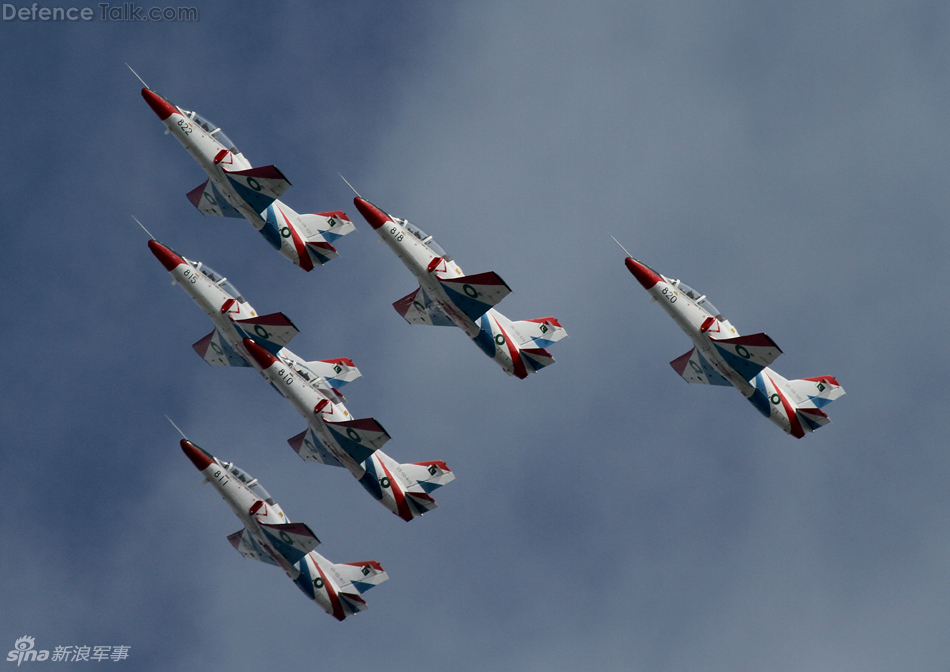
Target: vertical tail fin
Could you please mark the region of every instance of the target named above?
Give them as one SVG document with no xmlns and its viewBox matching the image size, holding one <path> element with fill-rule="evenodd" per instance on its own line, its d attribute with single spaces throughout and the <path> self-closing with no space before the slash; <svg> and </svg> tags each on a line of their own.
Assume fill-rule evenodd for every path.
<svg viewBox="0 0 950 672">
<path fill-rule="evenodd" d="M 846 393 L 835 378 L 831 376 L 819 376 L 789 381 L 787 385 L 790 399 L 795 406 L 796 413 L 806 431 L 812 431 L 829 423 L 831 418 L 821 409 Z"/>
</svg>

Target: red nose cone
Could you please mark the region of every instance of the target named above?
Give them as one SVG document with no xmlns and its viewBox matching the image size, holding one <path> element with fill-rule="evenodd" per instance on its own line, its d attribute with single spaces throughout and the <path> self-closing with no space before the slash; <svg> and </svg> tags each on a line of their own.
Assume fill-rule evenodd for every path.
<svg viewBox="0 0 950 672">
<path fill-rule="evenodd" d="M 662 278 L 650 268 L 629 257 L 625 258 L 625 264 L 628 269 L 636 278 L 645 289 L 649 290 L 658 283 L 662 281 Z"/>
<path fill-rule="evenodd" d="M 366 220 L 372 227 L 374 231 L 392 220 L 386 213 L 367 201 L 357 196 L 354 200 L 354 204 Z"/>
<path fill-rule="evenodd" d="M 154 240 L 150 240 L 148 243 L 149 248 L 169 272 L 173 271 L 176 267 L 185 263 L 183 259 L 173 251 Z"/>
<path fill-rule="evenodd" d="M 162 121 L 164 121 L 173 114 L 178 114 L 179 112 L 172 104 L 154 92 L 146 88 L 142 88 L 142 95 L 145 100 Z"/>
<path fill-rule="evenodd" d="M 278 361 L 271 353 L 250 339 L 244 338 L 243 343 L 244 347 L 255 360 L 261 368 L 266 370 Z"/>
<path fill-rule="evenodd" d="M 193 463 L 199 471 L 203 471 L 214 462 L 210 455 L 200 448 L 186 439 L 181 439 L 180 444 L 183 451 Z"/>
</svg>

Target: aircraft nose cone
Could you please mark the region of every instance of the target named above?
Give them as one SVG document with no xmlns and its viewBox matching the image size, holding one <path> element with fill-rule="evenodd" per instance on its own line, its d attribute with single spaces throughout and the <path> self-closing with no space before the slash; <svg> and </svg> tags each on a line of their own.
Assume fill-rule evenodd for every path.
<svg viewBox="0 0 950 672">
<path fill-rule="evenodd" d="M 392 220 L 386 213 L 367 201 L 357 196 L 354 200 L 354 204 L 366 220 L 372 227 L 374 231 Z"/>
<path fill-rule="evenodd" d="M 244 347 L 260 366 L 263 370 L 272 366 L 277 360 L 272 354 L 252 340 L 245 338 L 243 342 Z"/>
<path fill-rule="evenodd" d="M 180 113 L 173 105 L 150 89 L 142 88 L 142 96 L 157 115 L 163 121 L 173 114 Z"/>
<path fill-rule="evenodd" d="M 214 462 L 210 455 L 200 448 L 186 439 L 181 439 L 180 444 L 182 449 L 199 471 L 203 471 Z"/>
<path fill-rule="evenodd" d="M 658 274 L 648 267 L 628 256 L 625 260 L 625 264 L 628 269 L 645 289 L 649 290 L 663 279 Z"/>
<path fill-rule="evenodd" d="M 178 266 L 185 263 L 181 257 L 173 251 L 154 240 L 150 240 L 148 243 L 149 248 L 152 252 L 169 272 L 173 270 Z"/>
</svg>

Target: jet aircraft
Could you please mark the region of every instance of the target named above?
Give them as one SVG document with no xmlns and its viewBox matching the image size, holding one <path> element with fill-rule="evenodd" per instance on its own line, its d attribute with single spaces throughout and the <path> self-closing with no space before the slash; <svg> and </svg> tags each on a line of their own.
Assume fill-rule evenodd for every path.
<svg viewBox="0 0 950 672">
<path fill-rule="evenodd" d="M 506 373 L 523 379 L 556 361 L 545 348 L 567 336 L 566 331 L 554 316 L 514 322 L 492 308 L 512 291 L 504 280 L 493 271 L 466 276 L 455 261 L 434 241 L 433 237 L 407 221 L 390 215 L 357 195 L 353 202 L 366 220 L 419 281 L 420 287 L 392 305 L 411 324 L 459 327 L 488 356 L 501 366 Z"/>
<path fill-rule="evenodd" d="M 442 460 L 401 465 L 379 449 L 391 437 L 374 418 L 353 419 L 346 406 L 346 400 L 338 389 L 362 375 L 351 360 L 344 358 L 315 361 L 305 361 L 285 347 L 299 331 L 282 312 L 260 316 L 228 280 L 201 262 L 189 261 L 153 239 L 148 246 L 166 269 L 211 319 L 215 327 L 211 333 L 194 344 L 194 350 L 211 365 L 253 367 L 304 417 L 309 427 L 287 441 L 302 459 L 347 469 L 372 496 L 400 518 L 409 521 L 436 507 L 431 492 L 454 479 L 454 474 Z"/>
<path fill-rule="evenodd" d="M 208 175 L 208 179 L 186 195 L 199 211 L 207 215 L 247 219 L 277 251 L 307 272 L 339 255 L 331 242 L 355 229 L 345 213 L 338 211 L 309 214 L 299 214 L 277 198 L 291 185 L 281 171 L 274 166 L 252 167 L 250 163 L 218 126 L 197 113 L 179 108 L 150 88 L 142 88 L 143 97 L 167 128 L 166 132 L 174 135 Z"/>
<path fill-rule="evenodd" d="M 187 439 L 181 439 L 180 444 L 184 453 L 213 486 L 242 522 L 245 528 L 228 536 L 228 540 L 241 555 L 280 567 L 305 595 L 338 620 L 368 608 L 361 594 L 389 578 L 377 561 L 334 564 L 313 550 L 321 543 L 307 525 L 290 521 L 279 506 L 257 480 L 232 463 L 221 461 Z"/>
<path fill-rule="evenodd" d="M 789 381 L 768 367 L 783 351 L 764 333 L 742 336 L 705 296 L 679 280 L 666 277 L 628 255 L 625 260 L 625 266 L 695 344 L 693 349 L 669 363 L 689 383 L 725 386 L 735 386 L 760 413 L 794 437 L 801 438 L 831 421 L 822 408 L 846 393 L 835 378 L 828 375 Z"/>
</svg>

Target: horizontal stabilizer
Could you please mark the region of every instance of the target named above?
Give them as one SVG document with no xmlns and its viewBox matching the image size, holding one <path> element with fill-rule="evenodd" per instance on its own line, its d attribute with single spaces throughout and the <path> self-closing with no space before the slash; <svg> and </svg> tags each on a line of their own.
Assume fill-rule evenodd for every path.
<svg viewBox="0 0 950 672">
<path fill-rule="evenodd" d="M 432 301 L 421 287 L 414 292 L 393 303 L 393 308 L 411 324 L 423 324 L 433 326 L 455 326 L 436 303 Z"/>
<path fill-rule="evenodd" d="M 669 363 L 687 382 L 692 383 L 723 386 L 732 386 L 730 382 L 720 375 L 695 348 Z"/>
<path fill-rule="evenodd" d="M 238 352 L 234 350 L 228 342 L 215 329 L 192 346 L 199 355 L 212 366 L 230 366 L 247 367 L 251 366 Z"/>
<path fill-rule="evenodd" d="M 295 564 L 308 553 L 319 545 L 320 541 L 306 524 L 300 523 L 293 523 L 273 524 L 261 523 L 260 527 L 275 550 L 283 556 L 291 565 Z"/>
<path fill-rule="evenodd" d="M 277 566 L 277 564 L 263 549 L 247 530 L 248 529 L 244 528 L 227 537 L 232 546 L 245 557 L 255 559 L 265 563 Z"/>
<path fill-rule="evenodd" d="M 426 493 L 430 493 L 436 489 L 450 482 L 455 479 L 455 475 L 448 467 L 445 462 L 440 460 L 426 462 L 403 464 L 400 466 L 407 477 L 416 481 Z"/>
<path fill-rule="evenodd" d="M 520 348 L 521 357 L 527 373 L 534 373 L 550 365 L 555 363 L 555 359 L 546 349 L 540 348 Z"/>
<path fill-rule="evenodd" d="M 492 271 L 479 274 L 454 278 L 438 279 L 441 285 L 452 303 L 473 321 L 475 321 L 509 294 L 511 290 L 501 277 Z"/>
<path fill-rule="evenodd" d="M 263 212 L 271 203 L 282 195 L 291 185 L 279 169 L 273 166 L 263 166 L 235 172 L 224 170 L 224 174 L 240 198 L 252 208 L 257 213 Z"/>
<path fill-rule="evenodd" d="M 782 352 L 770 337 L 763 333 L 718 340 L 714 339 L 709 339 L 729 367 L 735 371 L 745 380 L 750 381 L 763 369 L 771 364 Z"/>
<path fill-rule="evenodd" d="M 536 348 L 545 348 L 567 336 L 566 330 L 561 326 L 556 318 L 552 317 L 534 319 L 513 322 L 512 326 L 519 346 L 524 346 Z"/>
<path fill-rule="evenodd" d="M 202 214 L 213 216 L 220 216 L 234 218 L 243 218 L 243 215 L 231 205 L 209 179 L 186 195 L 189 200 Z"/>
<path fill-rule="evenodd" d="M 344 212 L 340 211 L 298 215 L 302 235 L 307 242 L 314 241 L 323 241 L 331 243 L 337 239 L 354 231 L 355 227 Z"/>
<path fill-rule="evenodd" d="M 334 388 L 340 388 L 358 378 L 362 375 L 360 371 L 349 358 L 340 358 L 307 362 L 303 366 L 317 376 L 322 377 Z"/>
<path fill-rule="evenodd" d="M 343 450 L 354 460 L 359 464 L 364 461 L 391 438 L 384 428 L 373 418 L 363 418 L 349 421 L 337 422 L 326 421 L 325 424 Z"/>
<path fill-rule="evenodd" d="M 334 564 L 333 568 L 342 580 L 340 588 L 345 592 L 345 588 L 351 585 L 361 594 L 388 579 L 388 575 L 377 561 L 364 561 L 351 563 Z"/>
<path fill-rule="evenodd" d="M 342 467 L 343 466 L 335 456 L 327 450 L 320 438 L 316 436 L 312 429 L 308 428 L 299 434 L 288 439 L 288 443 L 302 459 L 316 462 L 332 466 Z"/>
<path fill-rule="evenodd" d="M 233 324 L 238 327 L 243 334 L 263 347 L 273 354 L 277 353 L 281 348 L 289 343 L 299 332 L 293 322 L 284 313 L 272 313 L 272 314 L 237 320 L 233 320 Z"/>
</svg>

